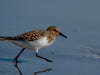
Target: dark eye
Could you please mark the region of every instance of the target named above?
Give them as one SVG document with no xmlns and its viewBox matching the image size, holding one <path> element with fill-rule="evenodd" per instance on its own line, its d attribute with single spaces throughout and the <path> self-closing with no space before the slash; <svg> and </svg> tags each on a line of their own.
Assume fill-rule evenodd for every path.
<svg viewBox="0 0 100 75">
<path fill-rule="evenodd" d="M 52 29 L 56 32 L 58 31 L 56 29 Z"/>
</svg>

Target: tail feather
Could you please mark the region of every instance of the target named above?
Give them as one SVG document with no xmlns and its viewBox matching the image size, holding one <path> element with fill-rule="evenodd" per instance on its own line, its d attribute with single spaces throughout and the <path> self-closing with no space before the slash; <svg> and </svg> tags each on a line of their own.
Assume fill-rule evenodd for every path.
<svg viewBox="0 0 100 75">
<path fill-rule="evenodd" d="M 0 36 L 0 41 L 5 41 L 5 38 L 7 37 Z"/>
<path fill-rule="evenodd" d="M 0 36 L 0 41 L 6 41 L 13 40 L 13 38 L 11 37 L 6 37 Z"/>
<path fill-rule="evenodd" d="M 0 41 L 4 41 L 2 40 L 6 37 L 0 36 L 0 37 Z"/>
</svg>

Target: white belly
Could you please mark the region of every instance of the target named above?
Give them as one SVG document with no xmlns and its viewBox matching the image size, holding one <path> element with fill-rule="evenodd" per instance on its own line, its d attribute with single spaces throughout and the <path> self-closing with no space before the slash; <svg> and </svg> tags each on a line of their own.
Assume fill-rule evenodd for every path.
<svg viewBox="0 0 100 75">
<path fill-rule="evenodd" d="M 52 45 L 54 41 L 49 43 L 48 42 L 47 38 L 45 37 L 46 38 L 42 38 L 38 40 L 32 41 L 10 41 L 15 44 L 16 44 L 16 45 L 21 47 L 24 48 L 31 50 L 35 50 L 35 51 L 40 49 L 45 48 L 51 45 L 51 43 Z"/>
</svg>

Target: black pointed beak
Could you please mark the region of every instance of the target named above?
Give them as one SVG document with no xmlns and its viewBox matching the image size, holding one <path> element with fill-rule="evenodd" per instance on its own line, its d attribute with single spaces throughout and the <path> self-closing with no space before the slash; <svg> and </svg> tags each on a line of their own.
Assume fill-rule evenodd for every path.
<svg viewBox="0 0 100 75">
<path fill-rule="evenodd" d="M 61 32 L 58 34 L 66 38 L 68 37 L 66 36 L 62 33 Z"/>
</svg>

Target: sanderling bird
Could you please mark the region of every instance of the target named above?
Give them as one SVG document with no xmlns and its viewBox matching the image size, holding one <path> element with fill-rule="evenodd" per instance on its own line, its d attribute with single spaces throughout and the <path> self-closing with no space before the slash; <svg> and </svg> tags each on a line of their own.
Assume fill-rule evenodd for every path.
<svg viewBox="0 0 100 75">
<path fill-rule="evenodd" d="M 66 38 L 68 37 L 66 36 L 65 35 L 61 33 L 59 28 L 55 26 L 51 26 L 49 27 L 45 30 L 39 30 L 27 32 L 23 34 L 21 34 L 17 36 L 10 37 L 6 37 L 0 36 L 1 40 L 0 38 L 0 41 L 7 41 L 12 43 L 22 48 L 22 49 L 16 57 L 15 56 L 14 62 L 18 62 L 18 58 L 25 49 L 27 49 L 35 51 L 36 55 L 36 57 L 42 58 L 43 59 L 49 62 L 54 62 L 44 57 L 38 55 L 39 48 L 40 49 L 42 49 L 47 47 L 53 44 L 57 36 L 60 35 Z"/>
</svg>

